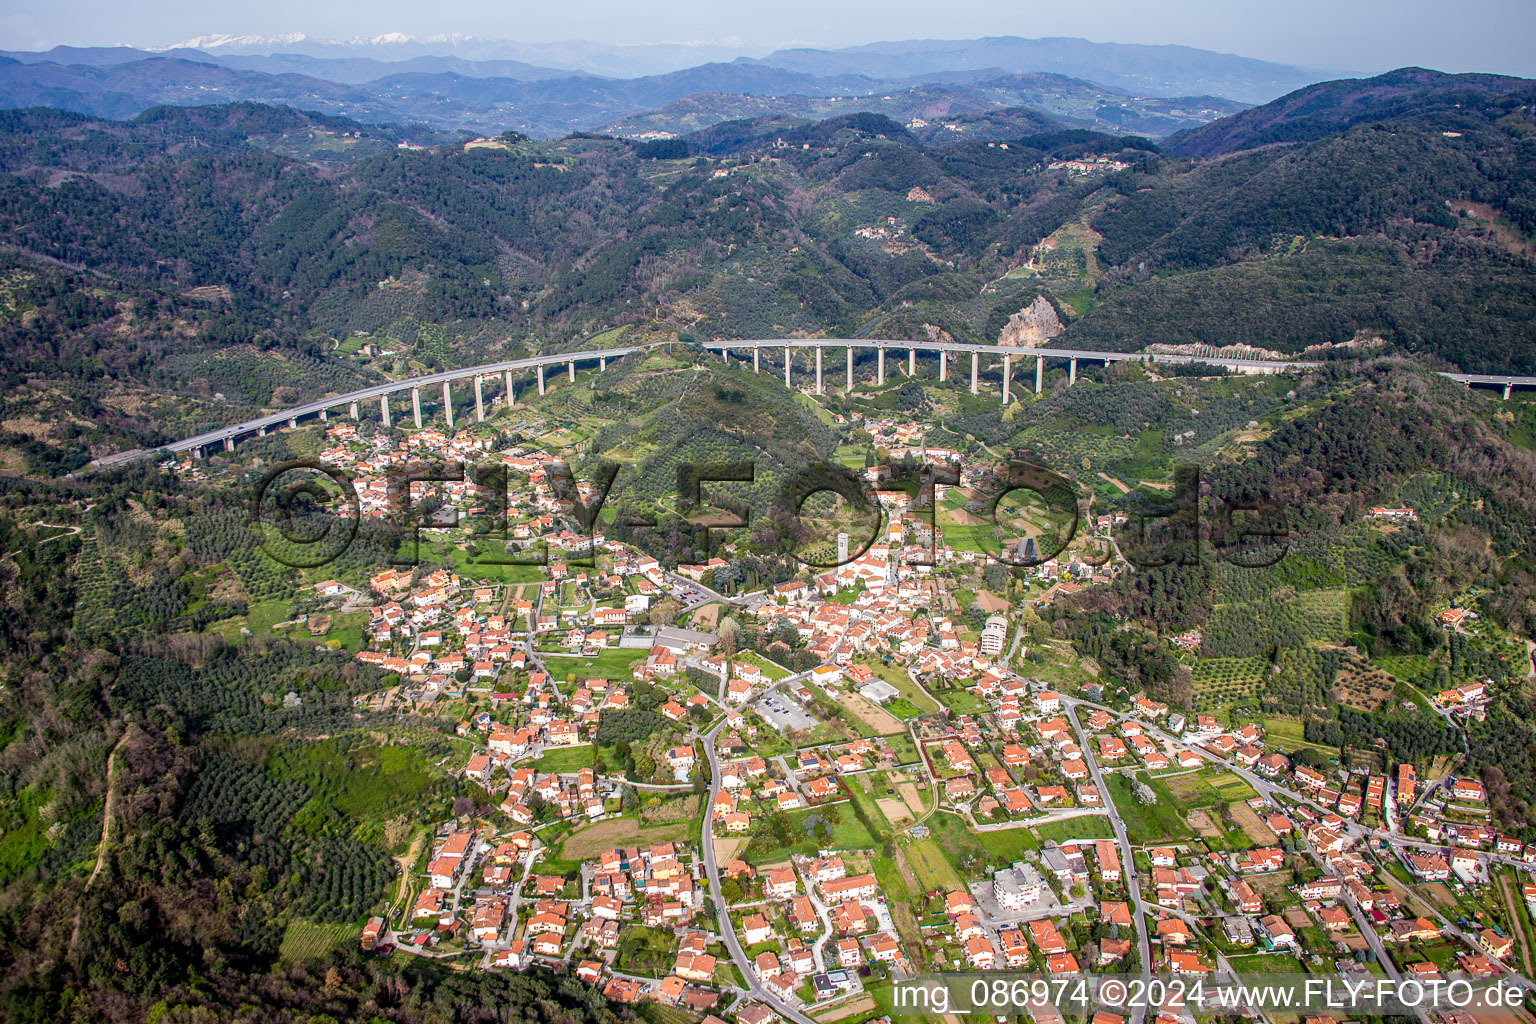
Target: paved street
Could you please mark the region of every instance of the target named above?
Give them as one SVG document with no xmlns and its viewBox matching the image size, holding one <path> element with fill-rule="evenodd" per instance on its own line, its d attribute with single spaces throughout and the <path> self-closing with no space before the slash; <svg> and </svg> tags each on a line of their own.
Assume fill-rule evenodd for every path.
<svg viewBox="0 0 1536 1024">
<path fill-rule="evenodd" d="M 706 812 L 700 840 L 711 898 L 716 910 L 718 931 L 735 964 L 742 974 L 753 997 L 762 1001 L 781 1016 L 798 1024 L 815 1024 L 808 1016 L 786 1005 L 763 986 L 757 977 L 752 964 L 742 947 L 730 918 L 728 907 L 721 893 L 720 874 L 714 851 L 712 816 Z M 711 807 L 721 788 L 721 776 L 715 738 L 724 726 L 723 720 L 702 737 L 710 775 L 710 782 L 706 807 Z"/>
<path fill-rule="evenodd" d="M 1146 920 L 1147 908 L 1142 897 L 1140 881 L 1135 864 L 1134 852 L 1122 819 L 1117 813 L 1090 744 L 1077 717 L 1077 701 L 1063 698 L 1063 706 L 1082 745 L 1083 755 L 1093 781 L 1098 788 L 1106 805 L 1119 849 L 1123 876 L 1129 891 L 1133 907 L 1133 917 L 1140 960 L 1140 977 L 1144 985 L 1152 978 L 1152 956 Z M 1146 1017 L 1146 1007 L 1137 1007 L 1131 1010 L 1131 1021 L 1136 1024 Z"/>
</svg>

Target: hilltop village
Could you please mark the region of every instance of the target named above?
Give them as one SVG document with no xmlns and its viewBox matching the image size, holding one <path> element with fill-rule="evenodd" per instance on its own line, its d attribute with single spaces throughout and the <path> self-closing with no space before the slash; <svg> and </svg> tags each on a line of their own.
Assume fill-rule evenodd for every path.
<svg viewBox="0 0 1536 1024">
<path fill-rule="evenodd" d="M 901 490 L 866 468 L 886 523 L 865 548 L 835 565 L 749 588 L 728 543 L 704 564 L 665 564 L 639 546 L 578 528 L 561 460 L 531 447 L 500 447 L 486 432 L 421 429 L 401 443 L 342 422 L 325 428 L 321 459 L 354 474 L 361 515 L 384 519 L 413 499 L 431 511 L 421 542 L 438 563 L 315 581 L 311 612 L 273 628 L 343 643 L 392 683 L 358 704 L 406 715 L 456 718 L 461 755 L 444 767 L 480 787 L 490 812 L 436 822 L 412 848 L 396 897 L 361 929 L 364 950 L 457 960 L 488 971 L 568 971 L 619 1003 L 654 1002 L 714 1021 L 864 1021 L 889 1012 L 894 984 L 922 972 L 1024 970 L 1068 978 L 1089 972 L 1233 979 L 1275 973 L 1486 979 L 1528 967 L 1536 847 L 1494 829 L 1482 783 L 1451 771 L 1450 760 L 1342 765 L 1297 728 L 1227 707 L 1176 709 L 1073 663 L 1039 615 L 1055 602 L 1133 571 L 1108 538 L 1122 516 L 1093 516 L 1070 546 L 1014 575 L 986 571 L 992 559 L 972 516 L 982 478 L 999 470 L 923 444 L 921 426 L 889 419 L 859 423 L 888 455 L 951 464 L 955 483 Z M 506 541 L 476 531 L 492 496 L 470 480 L 401 493 L 399 468 L 447 460 L 506 468 Z M 1497 690 L 1492 679 L 1445 689 L 1426 698 L 1446 718 L 1480 715 Z M 1372 508 L 1367 520 L 1381 530 L 1413 519 L 1411 508 Z M 1476 611 L 1451 606 L 1438 616 L 1447 631 L 1475 627 Z M 1165 638 L 1170 649 L 1197 660 L 1199 631 Z M 486 552 L 528 555 L 516 566 L 475 560 Z M 1170 1004 L 1158 1020 L 1193 1019 Z"/>
</svg>

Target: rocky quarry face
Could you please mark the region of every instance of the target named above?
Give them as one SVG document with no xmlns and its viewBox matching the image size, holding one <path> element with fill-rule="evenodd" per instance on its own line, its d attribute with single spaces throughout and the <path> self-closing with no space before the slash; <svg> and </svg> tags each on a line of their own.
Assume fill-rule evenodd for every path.
<svg viewBox="0 0 1536 1024">
<path fill-rule="evenodd" d="M 998 340 L 998 346 L 1027 347 L 1036 347 L 1054 338 L 1062 332 L 1064 327 L 1055 309 L 1044 296 L 1038 296 L 1032 304 L 1012 315 L 1000 334 Z"/>
</svg>

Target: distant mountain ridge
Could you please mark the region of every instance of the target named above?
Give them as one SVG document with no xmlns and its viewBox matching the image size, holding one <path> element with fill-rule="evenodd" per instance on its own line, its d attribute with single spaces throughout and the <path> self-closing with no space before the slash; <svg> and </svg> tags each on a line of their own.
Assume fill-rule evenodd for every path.
<svg viewBox="0 0 1536 1024">
<path fill-rule="evenodd" d="M 880 42 L 834 50 L 801 48 L 777 51 L 761 59 L 763 64 L 820 75 L 863 74 L 874 78 L 994 67 L 1014 73 L 1044 72 L 1062 74 L 1140 95 L 1163 96 L 1216 95 L 1248 103 L 1262 103 L 1318 80 L 1318 73 L 1299 68 L 1184 46 L 1101 43 L 1066 37 L 1033 39 L 1005 36 L 968 40 L 920 40 Z"/>
<path fill-rule="evenodd" d="M 750 62 L 825 79 L 853 75 L 881 81 L 903 81 L 931 75 L 953 82 L 975 72 L 1020 74 L 1055 73 L 1144 96 L 1214 95 L 1249 103 L 1262 103 L 1326 76 L 1315 71 L 1191 47 L 1092 42 L 1081 38 L 1030 39 L 1008 36 L 963 40 L 885 41 L 838 49 L 796 48 L 773 51 L 726 43 L 603 44 L 584 41 L 529 43 L 447 34 L 419 38 L 397 33 L 344 40 L 313 39 L 299 32 L 268 36 L 206 35 L 159 47 L 59 47 L 40 53 L 17 51 L 0 53 L 21 61 L 106 66 L 162 55 L 206 60 L 242 70 L 301 74 L 354 85 L 405 71 L 452 71 L 471 77 L 549 78 L 572 72 L 608 78 L 638 78 L 683 71 L 706 64 Z"/>
<path fill-rule="evenodd" d="M 47 59 L 62 63 L 119 64 L 157 55 L 196 55 L 207 60 L 266 70 L 262 62 L 276 57 L 289 63 L 311 62 L 291 69 L 327 78 L 326 65 L 371 62 L 377 64 L 442 62 L 436 69 L 443 69 L 453 62 L 463 65 L 529 65 L 557 74 L 589 74 L 604 77 L 640 77 L 682 70 L 705 63 L 728 61 L 767 53 L 767 46 L 754 50 L 737 46 L 689 43 L 612 45 L 580 41 L 535 44 L 452 35 L 414 37 L 393 33 L 368 39 L 333 40 L 313 39 L 299 32 L 267 36 L 206 35 L 157 47 L 56 47 L 46 52 L 10 51 L 3 54 L 29 63 Z"/>
<path fill-rule="evenodd" d="M 1053 72 L 1144 95 L 1169 96 L 1214 94 L 1247 103 L 1262 103 L 1327 76 L 1311 70 L 1188 46 L 1109 43 L 1071 37 L 1028 38 L 1005 36 L 955 40 L 926 39 L 883 41 L 841 48 L 794 47 L 772 51 L 735 42 L 698 42 L 613 45 L 580 40 L 535 43 L 490 39 L 451 33 L 419 37 L 397 32 L 327 41 L 295 32 L 267 36 L 210 34 L 151 49 L 161 52 L 196 49 L 216 59 L 279 55 L 310 58 L 397 61 L 427 57 L 454 58 L 474 62 L 507 61 L 610 77 L 640 77 L 682 70 L 705 63 L 728 62 L 743 58 L 820 77 L 854 74 L 880 79 L 903 79 L 915 75 L 993 68 L 1012 73 Z M 294 68 L 297 72 L 329 77 L 315 69 Z"/>
<path fill-rule="evenodd" d="M 660 106 L 606 123 L 603 132 L 626 137 L 656 134 L 688 135 L 722 123 L 753 119 L 819 119 L 861 112 L 877 113 L 910 124 L 928 144 L 942 144 L 968 139 L 1001 140 L 1058 127 L 1084 128 L 1112 134 L 1135 134 L 1161 138 L 1185 126 L 1201 125 L 1244 109 L 1239 103 L 1215 97 L 1133 98 L 1081 81 L 1044 73 L 1012 75 L 989 70 L 964 83 L 930 82 L 879 94 L 822 96 L 692 94 Z"/>
<path fill-rule="evenodd" d="M 454 71 L 403 70 L 363 83 L 329 80 L 293 72 L 273 73 L 238 68 L 247 58 L 216 60 L 199 55 L 148 55 L 115 64 L 107 59 L 123 54 L 89 51 L 88 62 L 69 64 L 0 56 L 0 107 L 44 106 L 121 119 L 158 105 L 196 105 L 241 101 L 283 104 L 371 123 L 423 123 L 436 129 L 495 134 L 508 129 L 542 137 L 625 124 L 625 119 L 692 97 L 688 117 L 670 120 L 662 113 L 630 134 L 654 130 L 680 134 L 744 116 L 784 115 L 824 117 L 866 108 L 904 119 L 1029 106 L 1070 126 L 1162 136 L 1236 112 L 1241 104 L 1213 98 L 1141 98 L 1063 76 L 965 72 L 952 85 L 927 74 L 922 81 L 890 82 L 854 75 L 816 75 L 746 60 L 705 64 L 668 74 L 625 79 L 575 75 L 520 65 L 510 77 L 465 74 Z M 816 102 L 836 96 L 840 105 Z"/>
<path fill-rule="evenodd" d="M 1 233 L 20 251 L 183 290 L 220 283 L 339 337 L 403 315 L 446 321 L 528 316 L 546 336 L 579 336 L 614 324 L 613 314 L 681 316 L 701 334 L 743 336 L 786 331 L 922 338 L 931 326 L 961 340 L 995 340 L 1014 314 L 1044 294 L 1065 327 L 1060 339 L 1081 348 L 1132 351 L 1146 344 L 1251 345 L 1288 353 L 1372 338 L 1448 365 L 1535 373 L 1536 129 L 1529 83 L 1405 70 L 1375 79 L 1328 84 L 1225 119 L 1210 130 L 1217 158 L 1167 156 L 1170 146 L 1125 132 L 1085 132 L 1025 104 L 932 116 L 864 110 L 773 114 L 774 95 L 756 97 L 768 112 L 716 122 L 661 146 L 579 133 L 554 141 L 510 137 L 485 144 L 250 104 L 155 108 L 125 123 L 96 123 L 51 109 L 0 113 Z M 571 76 L 549 84 L 451 77 L 463 103 L 479 92 L 541 89 L 575 109 L 603 90 L 634 89 L 636 102 L 736 72 L 735 64 L 625 82 Z M 970 82 L 968 90 L 1078 87 L 1108 100 L 1122 95 L 1041 74 Z M 718 97 L 694 93 L 667 116 L 719 116 Z M 164 59 L 144 63 L 193 69 L 209 91 L 231 69 Z M 930 83 L 910 92 L 911 103 L 952 102 L 958 87 Z M 1265 125 L 1284 125 L 1294 141 L 1234 148 L 1264 138 Z M 804 74 L 747 64 L 763 83 Z M 351 97 L 350 87 L 304 79 L 309 87 Z M 189 205 L 165 201 L 187 191 L 213 199 Z M 855 107 L 887 102 L 884 93 L 854 100 Z"/>
</svg>

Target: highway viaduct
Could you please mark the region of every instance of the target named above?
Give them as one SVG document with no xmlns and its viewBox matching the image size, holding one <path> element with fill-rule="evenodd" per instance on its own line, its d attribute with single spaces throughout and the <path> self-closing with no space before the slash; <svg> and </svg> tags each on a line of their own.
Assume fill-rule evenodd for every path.
<svg viewBox="0 0 1536 1024">
<path fill-rule="evenodd" d="M 752 361 L 754 372 L 761 372 L 764 352 L 781 355 L 786 386 L 794 386 L 795 352 L 810 349 L 815 393 L 825 394 L 827 349 L 844 351 L 846 388 L 853 388 L 855 355 L 858 350 L 875 350 L 876 386 L 886 383 L 886 359 L 906 356 L 908 375 L 916 375 L 918 354 L 938 357 L 937 379 L 943 383 L 956 374 L 968 379 L 969 392 L 978 395 L 982 363 L 998 370 L 1001 403 L 1012 402 L 1014 363 L 1033 363 L 1033 391 L 1042 392 L 1046 363 L 1066 364 L 1069 385 L 1075 385 L 1080 365 L 1125 362 L 1172 365 L 1195 363 L 1215 365 L 1236 373 L 1277 373 L 1313 370 L 1325 364 L 1316 361 L 1241 359 L 1178 354 L 1011 347 L 953 342 L 826 338 L 775 338 L 701 342 L 698 346 L 729 363 L 733 354 Z M 547 390 L 549 371 L 564 368 L 569 381 L 575 381 L 578 364 L 594 365 L 601 373 L 611 361 L 659 346 L 652 345 L 566 352 L 486 364 L 379 384 L 205 432 L 160 446 L 156 451 L 201 455 L 209 448 L 233 449 L 238 438 L 263 435 L 313 417 L 327 420 L 334 410 L 358 419 L 364 406 L 378 405 L 380 421 L 389 426 L 408 413 L 396 409 L 391 400 L 410 396 L 410 418 L 416 427 L 423 426 L 422 395 L 441 389 L 443 419 L 450 428 L 457 422 L 452 393 L 454 384 L 468 384 L 474 391 L 473 412 L 475 423 L 486 419 L 485 381 L 497 382 L 506 405 L 515 405 L 517 384 L 531 371 L 540 396 Z M 1445 373 L 1441 376 L 1472 386 L 1499 388 L 1506 400 L 1514 388 L 1536 388 L 1536 377 L 1499 374 Z M 136 450 L 99 459 L 97 465 L 110 465 L 151 453 Z"/>
</svg>

